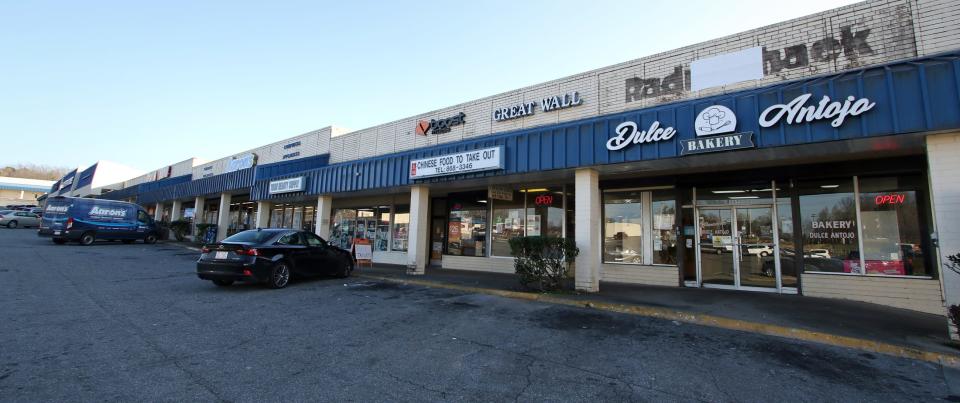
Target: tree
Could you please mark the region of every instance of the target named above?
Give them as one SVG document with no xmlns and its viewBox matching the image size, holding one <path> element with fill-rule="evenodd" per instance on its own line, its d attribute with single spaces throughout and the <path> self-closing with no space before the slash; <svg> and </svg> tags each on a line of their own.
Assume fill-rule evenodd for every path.
<svg viewBox="0 0 960 403">
<path fill-rule="evenodd" d="M 14 166 L 6 166 L 0 169 L 0 176 L 9 177 L 13 177 L 29 179 L 50 180 L 58 180 L 71 170 L 69 168 L 61 167 L 52 167 L 47 165 L 29 164 L 17 164 Z"/>
</svg>

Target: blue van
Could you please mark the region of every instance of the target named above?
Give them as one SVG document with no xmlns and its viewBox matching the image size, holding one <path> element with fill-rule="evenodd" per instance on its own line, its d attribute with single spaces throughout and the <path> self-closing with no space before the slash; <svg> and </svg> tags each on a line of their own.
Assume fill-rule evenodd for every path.
<svg viewBox="0 0 960 403">
<path fill-rule="evenodd" d="M 142 240 L 148 244 L 156 243 L 160 231 L 155 222 L 142 207 L 136 204 L 118 201 L 57 196 L 48 198 L 37 234 L 42 237 L 51 237 L 56 244 L 63 244 L 69 241 L 77 241 L 83 245 L 89 245 L 98 240 L 120 240 L 126 243 L 132 243 L 137 240 Z"/>
</svg>

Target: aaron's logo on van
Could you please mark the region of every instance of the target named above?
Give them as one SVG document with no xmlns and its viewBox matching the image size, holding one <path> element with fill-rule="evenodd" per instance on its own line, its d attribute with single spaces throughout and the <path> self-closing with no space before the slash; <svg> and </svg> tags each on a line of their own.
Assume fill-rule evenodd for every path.
<svg viewBox="0 0 960 403">
<path fill-rule="evenodd" d="M 118 217 L 124 217 L 126 214 L 126 210 L 122 209 L 107 209 L 96 206 L 94 206 L 88 215 L 93 216 Z"/>
<path fill-rule="evenodd" d="M 68 211 L 69 207 L 70 206 L 64 205 L 60 205 L 62 206 L 49 206 L 46 208 L 46 212 L 49 213 L 64 213 Z"/>
</svg>

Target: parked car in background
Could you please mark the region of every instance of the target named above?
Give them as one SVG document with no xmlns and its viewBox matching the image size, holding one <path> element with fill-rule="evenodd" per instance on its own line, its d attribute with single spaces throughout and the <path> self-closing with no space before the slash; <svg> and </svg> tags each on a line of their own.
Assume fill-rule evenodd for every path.
<svg viewBox="0 0 960 403">
<path fill-rule="evenodd" d="M 830 259 L 831 257 L 830 251 L 826 249 L 809 249 L 808 253 L 810 257 L 819 258 L 823 258 Z"/>
<path fill-rule="evenodd" d="M 38 227 L 40 224 L 40 218 L 35 214 L 25 211 L 9 211 L 0 215 L 0 226 L 6 226 L 7 228 L 30 227 Z"/>
<path fill-rule="evenodd" d="M 292 276 L 334 275 L 338 277 L 349 277 L 354 267 L 354 261 L 351 253 L 332 245 L 311 232 L 286 229 L 257 229 L 240 232 L 225 239 L 221 242 L 202 246 L 200 257 L 197 262 L 197 274 L 200 279 L 209 280 L 218 286 L 228 286 L 238 281 L 262 283 L 271 288 L 279 289 L 287 286 Z"/>
<path fill-rule="evenodd" d="M 758 255 L 762 257 L 765 257 L 773 254 L 773 249 L 772 245 L 764 244 L 749 244 L 744 246 L 747 255 Z"/>
<path fill-rule="evenodd" d="M 155 243 L 159 236 L 159 229 L 154 221 L 143 208 L 136 204 L 118 201 L 57 196 L 48 199 L 40 225 L 38 235 L 42 237 L 51 237 L 54 243 L 63 244 L 69 241 L 77 241 L 83 245 L 91 245 L 97 240 L 120 240 L 126 243 L 132 243 L 137 240 L 142 240 L 148 244 Z"/>
</svg>

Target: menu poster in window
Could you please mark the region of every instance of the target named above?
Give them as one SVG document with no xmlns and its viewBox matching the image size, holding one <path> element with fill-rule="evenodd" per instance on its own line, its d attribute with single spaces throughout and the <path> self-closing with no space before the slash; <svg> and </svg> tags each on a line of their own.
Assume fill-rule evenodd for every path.
<svg viewBox="0 0 960 403">
<path fill-rule="evenodd" d="M 527 236 L 541 236 L 541 224 L 540 215 L 527 215 Z"/>
<path fill-rule="evenodd" d="M 448 249 L 449 253 L 457 255 L 461 254 L 462 247 L 461 230 L 461 222 L 458 220 L 451 219 L 448 225 Z"/>
<path fill-rule="evenodd" d="M 654 214 L 654 230 L 671 230 L 675 221 L 675 214 Z"/>
</svg>

